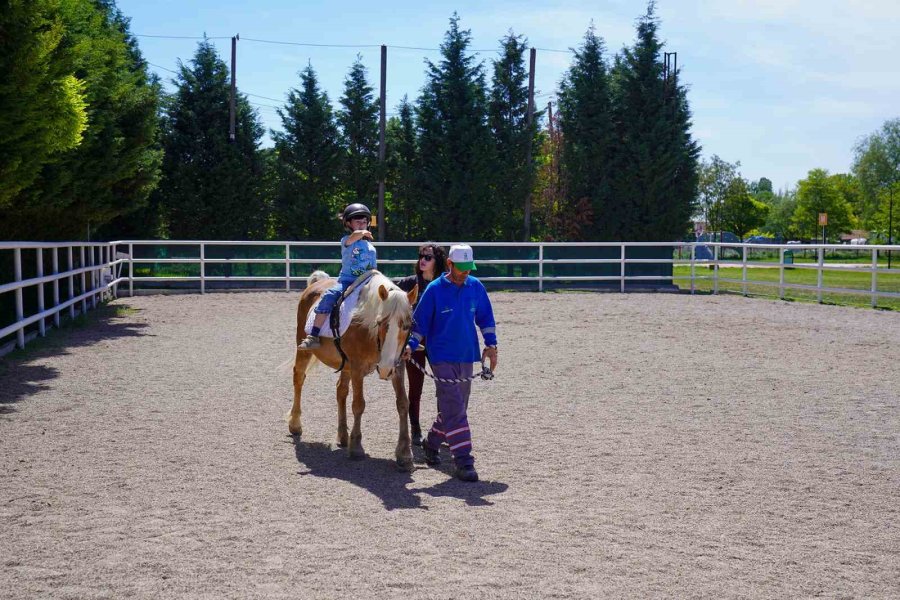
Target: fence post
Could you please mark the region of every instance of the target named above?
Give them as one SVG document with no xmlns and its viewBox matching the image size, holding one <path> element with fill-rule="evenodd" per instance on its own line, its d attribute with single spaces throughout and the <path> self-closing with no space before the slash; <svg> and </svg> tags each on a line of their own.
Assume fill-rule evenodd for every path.
<svg viewBox="0 0 900 600">
<path fill-rule="evenodd" d="M 543 276 L 544 258 L 543 254 L 544 248 L 543 243 L 540 243 L 538 247 L 539 253 L 538 276 L 539 292 L 543 292 Z"/>
<path fill-rule="evenodd" d="M 291 274 L 290 263 L 290 244 L 286 242 L 285 247 L 285 279 L 286 277 L 285 285 L 285 289 L 289 292 L 291 288 L 290 279 Z"/>
<path fill-rule="evenodd" d="M 871 286 L 871 304 L 873 308 L 877 308 L 877 283 L 878 251 L 874 249 L 871 251 L 872 255 Z"/>
<path fill-rule="evenodd" d="M 691 294 L 693 295 L 695 292 L 695 255 L 696 245 L 691 243 L 690 266 L 690 276 Z"/>
<path fill-rule="evenodd" d="M 134 274 L 133 251 L 133 244 L 129 243 L 128 246 L 129 251 L 128 253 L 129 257 L 128 261 L 129 267 L 129 296 L 132 297 L 134 296 Z"/>
<path fill-rule="evenodd" d="M 779 250 L 779 298 L 784 301 L 784 291 L 785 269 L 784 264 L 785 252 L 785 248 L 781 247 Z"/>
<path fill-rule="evenodd" d="M 68 269 L 70 273 L 74 270 L 74 253 L 72 245 L 67 247 Z M 74 275 L 70 274 L 68 278 L 69 286 L 69 300 L 74 299 Z M 75 304 L 74 302 L 69 305 L 69 311 L 70 319 L 75 319 Z"/>
<path fill-rule="evenodd" d="M 15 300 L 16 322 L 21 322 L 24 318 L 23 291 L 21 287 L 15 290 Z M 22 281 L 21 248 L 14 248 L 14 279 L 17 283 Z M 24 327 L 17 330 L 17 344 L 20 349 L 25 347 L 25 336 Z"/>
<path fill-rule="evenodd" d="M 85 265 L 85 249 L 84 245 L 80 245 L 79 248 L 81 274 L 80 273 L 81 291 L 82 295 L 86 294 L 86 276 L 84 271 Z M 82 306 L 81 314 L 84 315 L 87 311 L 87 296 L 83 297 L 81 302 Z"/>
<path fill-rule="evenodd" d="M 822 304 L 823 296 L 822 288 L 823 286 L 823 277 L 824 255 L 824 248 L 819 246 L 818 251 L 818 263 L 817 267 L 818 275 L 817 279 L 818 299 L 818 303 Z"/>
<path fill-rule="evenodd" d="M 625 292 L 625 273 L 626 247 L 623 241 L 621 245 L 620 260 L 620 292 L 623 293 Z"/>
<path fill-rule="evenodd" d="M 746 246 L 742 246 L 742 295 L 746 297 L 747 295 L 747 252 L 748 248 Z"/>
<path fill-rule="evenodd" d="M 60 311 L 58 307 L 60 303 L 59 290 L 59 279 L 54 279 L 53 286 L 53 295 L 55 312 L 54 315 L 54 324 L 56 328 L 60 328 Z M 52 269 L 54 275 L 58 275 L 59 270 L 58 247 L 54 247 L 52 257 Z"/>
<path fill-rule="evenodd" d="M 205 243 L 201 241 L 200 246 L 200 276 L 201 294 L 205 294 Z M 231 273 L 230 269 L 227 273 Z M 226 267 L 229 269 L 231 267 Z"/>
<path fill-rule="evenodd" d="M 43 271 L 43 248 L 37 248 L 36 253 L 36 274 L 37 278 L 42 278 L 44 274 Z M 45 309 L 45 303 L 44 296 L 45 288 L 43 283 L 38 283 L 38 312 L 43 313 Z M 41 337 L 46 337 L 46 329 L 45 318 L 41 317 L 39 321 L 39 332 Z"/>
<path fill-rule="evenodd" d="M 713 268 L 714 278 L 713 276 L 714 284 L 713 291 L 714 295 L 718 295 L 719 281 L 719 252 L 720 248 L 717 244 L 714 248 L 714 259 Z"/>
</svg>

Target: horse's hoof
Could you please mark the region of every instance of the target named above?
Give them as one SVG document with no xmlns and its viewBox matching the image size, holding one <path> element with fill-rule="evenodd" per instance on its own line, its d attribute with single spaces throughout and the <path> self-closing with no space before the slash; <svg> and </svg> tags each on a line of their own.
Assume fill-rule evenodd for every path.
<svg viewBox="0 0 900 600">
<path fill-rule="evenodd" d="M 291 435 L 300 436 L 302 435 L 302 427 L 298 425 L 297 426 L 293 426 L 289 425 L 289 431 Z"/>
<path fill-rule="evenodd" d="M 414 472 L 415 468 L 412 458 L 407 459 L 403 460 L 398 459 L 396 464 L 399 471 L 404 472 Z"/>
<path fill-rule="evenodd" d="M 348 450 L 348 459 L 356 461 L 366 458 L 365 452 L 361 449 L 357 450 Z"/>
</svg>

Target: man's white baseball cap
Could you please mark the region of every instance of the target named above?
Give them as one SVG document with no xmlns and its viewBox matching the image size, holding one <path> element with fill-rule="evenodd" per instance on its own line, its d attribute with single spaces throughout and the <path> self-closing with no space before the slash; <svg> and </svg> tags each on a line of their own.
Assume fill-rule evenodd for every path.
<svg viewBox="0 0 900 600">
<path fill-rule="evenodd" d="M 473 251 L 470 245 L 463 244 L 451 245 L 448 257 L 459 270 L 464 271 L 472 271 L 477 270 L 474 260 Z"/>
</svg>

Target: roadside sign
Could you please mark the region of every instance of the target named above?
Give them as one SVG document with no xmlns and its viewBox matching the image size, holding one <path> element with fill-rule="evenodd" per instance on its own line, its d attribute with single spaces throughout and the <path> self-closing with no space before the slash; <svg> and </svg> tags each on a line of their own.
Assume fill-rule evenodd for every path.
<svg viewBox="0 0 900 600">
<path fill-rule="evenodd" d="M 821 226 L 827 226 L 828 222 L 827 215 L 827 213 L 818 213 L 818 225 Z"/>
</svg>

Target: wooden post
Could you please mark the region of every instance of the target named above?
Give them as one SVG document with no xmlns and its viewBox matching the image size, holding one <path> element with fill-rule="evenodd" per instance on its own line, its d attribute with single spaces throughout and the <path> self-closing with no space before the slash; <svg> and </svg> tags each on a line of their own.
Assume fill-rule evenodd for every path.
<svg viewBox="0 0 900 600">
<path fill-rule="evenodd" d="M 381 45 L 380 97 L 379 136 L 379 145 L 378 158 L 381 171 L 381 175 L 378 186 L 378 205 L 377 209 L 378 223 L 378 239 L 381 243 L 385 240 L 386 230 L 385 209 L 384 205 L 385 187 L 385 165 L 386 143 L 385 139 L 386 121 L 386 80 L 387 58 L 387 49 L 386 45 Z"/>
<path fill-rule="evenodd" d="M 529 79 L 528 88 L 528 105 L 526 119 L 528 134 L 529 134 L 526 142 L 526 154 L 525 159 L 528 165 L 532 166 L 532 131 L 534 107 L 534 86 L 535 72 L 536 52 L 536 48 L 530 48 L 530 55 Z M 531 190 L 527 190 L 526 193 L 524 213 L 524 237 L 523 241 L 530 242 L 531 200 Z"/>
<path fill-rule="evenodd" d="M 236 138 L 235 121 L 236 123 L 236 44 L 239 39 L 239 34 L 232 37 L 231 52 L 231 81 L 230 90 L 229 123 L 229 141 L 234 142 Z"/>
</svg>

